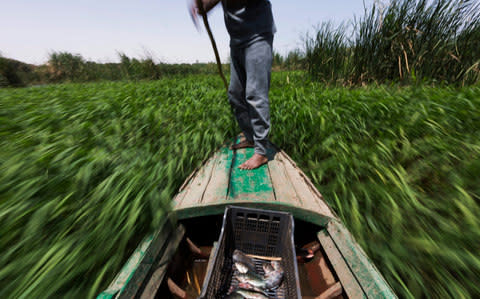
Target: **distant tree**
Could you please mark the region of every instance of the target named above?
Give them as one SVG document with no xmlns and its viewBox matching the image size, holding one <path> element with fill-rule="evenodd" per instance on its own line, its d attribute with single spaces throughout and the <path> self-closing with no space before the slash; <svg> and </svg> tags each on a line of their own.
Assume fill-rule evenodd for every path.
<svg viewBox="0 0 480 299">
<path fill-rule="evenodd" d="M 48 66 L 49 66 L 50 80 L 55 82 L 62 81 L 78 81 L 81 79 L 83 70 L 84 70 L 85 62 L 81 55 L 77 54 L 73 54 L 66 52 L 54 52 L 49 55 Z"/>
<path fill-rule="evenodd" d="M 304 68 L 304 54 L 298 49 L 296 49 L 289 52 L 284 60 L 284 67 L 289 70 L 296 70 Z"/>
<path fill-rule="evenodd" d="M 273 64 L 272 62 L 273 67 L 282 68 L 283 68 L 284 60 L 280 53 L 279 53 L 275 51 L 273 53 Z"/>
<path fill-rule="evenodd" d="M 15 86 L 23 86 L 24 84 L 17 72 L 18 70 L 16 63 L 14 62 L 17 62 L 3 57 L 0 57 L 0 87 Z"/>
</svg>

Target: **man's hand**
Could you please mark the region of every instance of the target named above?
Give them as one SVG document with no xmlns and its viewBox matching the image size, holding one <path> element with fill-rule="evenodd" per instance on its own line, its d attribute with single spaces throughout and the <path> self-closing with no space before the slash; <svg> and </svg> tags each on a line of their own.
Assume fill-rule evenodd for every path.
<svg viewBox="0 0 480 299">
<path fill-rule="evenodd" d="M 199 27 L 198 17 L 199 13 L 197 5 L 197 0 L 190 0 L 189 6 L 188 9 L 192 20 L 197 30 L 200 31 L 200 25 Z"/>
<path fill-rule="evenodd" d="M 199 28 L 198 16 L 202 14 L 202 11 L 206 13 L 208 12 L 220 2 L 220 0 L 190 0 L 189 8 L 189 12 L 191 16 L 193 22 L 197 29 L 198 31 L 200 27 Z M 201 3 L 203 7 L 198 7 L 199 3 Z"/>
</svg>

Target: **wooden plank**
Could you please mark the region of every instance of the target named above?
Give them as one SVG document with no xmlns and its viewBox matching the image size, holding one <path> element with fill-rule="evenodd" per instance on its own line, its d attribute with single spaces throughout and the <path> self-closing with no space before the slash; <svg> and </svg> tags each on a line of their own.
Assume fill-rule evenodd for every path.
<svg viewBox="0 0 480 299">
<path fill-rule="evenodd" d="M 312 209 L 320 214 L 325 215 L 329 217 L 335 217 L 331 211 L 322 198 L 318 196 L 316 192 L 311 188 L 314 187 L 307 183 L 306 176 L 286 154 L 282 151 L 276 154 L 283 163 L 285 167 L 286 174 L 289 178 L 293 185 L 296 193 L 305 209 Z"/>
<path fill-rule="evenodd" d="M 215 163 L 219 156 L 219 154 L 215 153 L 199 170 L 193 179 L 191 184 L 189 184 L 185 190 L 186 194 L 181 201 L 176 203 L 175 208 L 190 206 L 197 206 L 202 200 L 203 195 L 210 180 Z"/>
<path fill-rule="evenodd" d="M 342 291 L 342 287 L 339 281 L 329 288 L 318 297 L 318 299 L 332 299 L 341 295 Z"/>
<path fill-rule="evenodd" d="M 174 210 L 177 206 L 181 206 L 181 202 L 182 203 L 184 198 L 187 193 L 187 190 L 183 190 L 177 194 L 173 199 L 172 202 L 173 202 Z M 186 188 L 188 188 L 188 185 L 190 185 L 192 181 L 190 179 L 190 181 Z"/>
<path fill-rule="evenodd" d="M 206 189 L 202 199 L 202 203 L 206 203 L 215 202 L 221 200 L 225 200 L 227 196 L 230 176 L 230 172 L 232 164 L 233 155 L 233 151 L 227 147 L 223 147 L 219 152 L 219 157 L 215 163 L 210 181 Z"/>
<path fill-rule="evenodd" d="M 336 283 L 336 280 L 332 271 L 328 265 L 326 259 L 321 250 L 315 252 L 314 259 L 306 263 L 303 266 L 304 271 L 307 278 L 305 282 L 306 288 L 304 289 L 310 288 L 311 290 L 310 295 L 314 294 L 316 295 L 312 297 L 316 297 L 324 291 Z"/>
<path fill-rule="evenodd" d="M 334 269 L 336 273 L 339 278 L 345 292 L 349 298 L 367 298 L 356 278 L 345 261 L 339 250 L 329 235 L 325 228 L 317 234 L 317 236 L 322 246 L 326 253 L 328 258 Z"/>
<path fill-rule="evenodd" d="M 185 232 L 185 228 L 180 224 L 174 233 L 168 245 L 161 258 L 157 264 L 156 269 L 149 280 L 140 298 L 143 299 L 154 298 L 163 280 L 166 273 L 167 268 L 170 261 L 174 255 L 180 243 L 184 236 Z"/>
<path fill-rule="evenodd" d="M 188 192 L 186 191 L 192 186 L 193 180 L 193 179 L 197 174 L 199 170 L 205 166 L 209 159 L 207 159 L 207 160 L 203 162 L 201 166 L 193 171 L 182 184 L 177 194 L 174 198 L 173 200 L 174 204 L 174 206 L 180 206 Z M 237 137 L 229 141 L 222 145 L 218 151 L 221 155 L 224 152 L 228 152 L 231 146 L 238 137 Z M 228 185 L 227 183 L 227 187 L 228 189 Z"/>
<path fill-rule="evenodd" d="M 118 297 L 119 299 L 134 298 L 139 295 L 140 295 L 148 277 L 152 273 L 154 264 L 164 251 L 171 237 L 173 229 L 173 225 L 170 221 L 166 221 L 166 223 L 156 232 L 150 245 L 146 250 L 141 262 L 137 269 L 132 273 L 125 286 L 120 293 Z"/>
<path fill-rule="evenodd" d="M 208 260 L 207 266 L 205 274 L 205 278 L 207 277 L 212 273 L 215 264 L 215 260 L 218 252 L 218 248 L 217 247 L 219 246 L 218 242 L 214 242 L 213 245 L 210 256 Z M 201 299 L 208 287 L 209 282 L 206 278 L 204 281 L 201 290 L 202 290 L 200 295 L 197 299 Z"/>
<path fill-rule="evenodd" d="M 318 296 L 302 296 L 303 299 L 330 299 L 343 298 L 343 295 L 341 298 L 340 296 L 342 293 L 342 287 L 339 281 L 330 287 Z"/>
<path fill-rule="evenodd" d="M 228 199 L 245 199 L 269 201 L 275 201 L 272 184 L 269 177 L 267 165 L 263 165 L 256 169 L 250 170 L 244 170 L 237 168 L 255 153 L 253 148 L 248 148 L 246 149 L 240 149 L 235 151 L 232 165 L 229 188 Z"/>
<path fill-rule="evenodd" d="M 111 283 L 108 288 L 97 296 L 97 299 L 103 299 L 112 298 L 116 295 L 123 289 L 130 279 L 132 275 L 138 268 L 148 249 L 151 244 L 155 234 L 151 234 L 144 238 L 129 258 L 115 278 Z M 168 219 L 166 217 L 165 220 L 161 223 L 160 227 L 163 227 Z"/>
<path fill-rule="evenodd" d="M 376 268 L 358 244 L 353 238 L 348 230 L 338 221 L 331 221 L 326 228 L 330 237 L 336 245 L 351 270 L 355 275 L 357 280 L 364 291 L 370 298 L 398 298 Z"/>
<path fill-rule="evenodd" d="M 284 163 L 280 156 L 281 155 L 276 155 L 274 159 L 268 162 L 268 166 L 269 172 L 274 190 L 276 200 L 294 205 L 301 205 L 301 202 L 296 193 L 293 185 L 289 178 L 286 174 Z"/>
<path fill-rule="evenodd" d="M 322 254 L 320 258 L 318 261 L 318 270 L 319 270 L 324 281 L 326 286 L 330 286 L 335 283 L 335 279 L 332 272 L 330 270 L 327 263 L 326 259 Z"/>
</svg>

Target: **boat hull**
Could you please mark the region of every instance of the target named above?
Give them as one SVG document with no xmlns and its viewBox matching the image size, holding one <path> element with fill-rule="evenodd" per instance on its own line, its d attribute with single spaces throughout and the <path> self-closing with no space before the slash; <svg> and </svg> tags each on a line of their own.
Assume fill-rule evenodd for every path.
<svg viewBox="0 0 480 299">
<path fill-rule="evenodd" d="M 269 152 L 269 162 L 255 170 L 242 170 L 237 167 L 253 154 L 253 149 L 232 150 L 228 142 L 200 167 L 188 177 L 173 200 L 173 211 L 154 235 L 146 237 L 108 288 L 96 298 L 153 298 L 158 295 L 160 284 L 165 283 L 167 268 L 164 261 L 170 261 L 177 251 L 181 240 L 185 240 L 186 231 L 182 224 L 189 222 L 195 223 L 195 219 L 213 219 L 224 214 L 226 206 L 236 206 L 290 212 L 296 221 L 309 223 L 309 228 L 322 248 L 323 253 L 339 281 L 333 281 L 329 290 L 340 288 L 344 298 L 397 298 L 391 288 L 335 214 L 324 201 L 322 196 L 309 179 L 296 165 L 288 155 L 276 147 Z M 168 282 L 170 290 L 176 287 L 170 278 Z"/>
</svg>

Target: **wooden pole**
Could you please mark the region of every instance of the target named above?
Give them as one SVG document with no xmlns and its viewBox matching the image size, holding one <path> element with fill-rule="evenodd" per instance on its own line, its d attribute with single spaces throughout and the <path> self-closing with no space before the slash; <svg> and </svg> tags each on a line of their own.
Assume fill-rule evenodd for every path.
<svg viewBox="0 0 480 299">
<path fill-rule="evenodd" d="M 280 261 L 283 259 L 280 257 L 272 257 L 264 256 L 249 254 L 244 254 L 247 256 L 251 258 L 262 259 L 262 260 L 275 261 Z"/>
<path fill-rule="evenodd" d="M 219 73 L 223 81 L 226 90 L 228 95 L 228 85 L 225 77 L 222 70 L 222 67 L 220 59 L 215 40 L 211 31 L 208 21 L 207 15 L 204 8 L 202 0 L 197 0 L 197 6 L 201 15 L 202 15 L 203 22 L 208 34 L 213 48 Z"/>
</svg>

